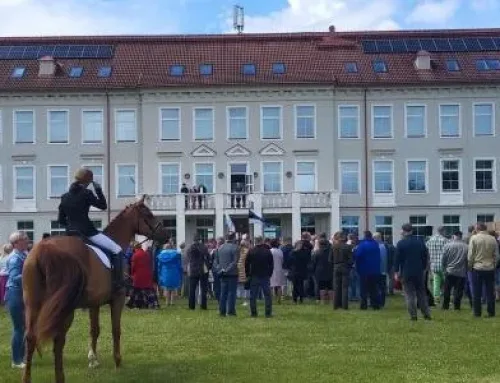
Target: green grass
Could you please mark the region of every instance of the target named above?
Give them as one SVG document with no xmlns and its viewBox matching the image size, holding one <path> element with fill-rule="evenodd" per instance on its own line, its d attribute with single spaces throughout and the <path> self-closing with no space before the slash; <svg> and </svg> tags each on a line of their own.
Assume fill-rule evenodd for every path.
<svg viewBox="0 0 500 383">
<path fill-rule="evenodd" d="M 123 321 L 122 354 L 124 367 L 116 372 L 112 360 L 109 310 L 105 308 L 101 317 L 101 335 L 98 349 L 101 366 L 96 370 L 89 370 L 87 366 L 88 321 L 86 313 L 79 311 L 69 333 L 65 353 L 66 380 L 70 383 L 111 382 L 131 383 L 136 382 L 208 383 L 301 382 L 327 383 L 338 382 L 440 382 L 500 382 L 500 369 L 498 359 L 500 352 L 499 319 L 473 319 L 468 306 L 460 312 L 433 310 L 434 321 L 410 322 L 401 297 L 390 299 L 388 308 L 380 312 L 360 311 L 357 305 L 347 312 L 332 310 L 330 306 L 319 306 L 313 303 L 296 306 L 286 303 L 275 307 L 275 318 L 249 318 L 247 307 L 238 306 L 238 318 L 219 318 L 213 304 L 207 312 L 187 310 L 185 301 L 172 308 L 163 308 L 159 311 L 125 311 Z M 0 308 L 0 379 L 2 383 L 20 382 L 21 372 L 10 370 L 10 319 Z M 33 372 L 33 382 L 53 382 L 53 363 L 51 347 L 45 347 L 43 358 L 35 357 Z"/>
</svg>

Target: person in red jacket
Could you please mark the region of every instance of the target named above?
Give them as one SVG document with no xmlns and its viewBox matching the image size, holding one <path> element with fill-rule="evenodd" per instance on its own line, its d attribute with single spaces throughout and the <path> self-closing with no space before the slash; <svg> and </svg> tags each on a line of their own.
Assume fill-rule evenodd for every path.
<svg viewBox="0 0 500 383">
<path fill-rule="evenodd" d="M 133 285 L 133 292 L 127 305 L 129 308 L 150 309 L 155 309 L 159 308 L 159 303 L 153 279 L 153 265 L 152 256 L 138 244 L 135 247 L 131 260 L 131 277 Z"/>
</svg>

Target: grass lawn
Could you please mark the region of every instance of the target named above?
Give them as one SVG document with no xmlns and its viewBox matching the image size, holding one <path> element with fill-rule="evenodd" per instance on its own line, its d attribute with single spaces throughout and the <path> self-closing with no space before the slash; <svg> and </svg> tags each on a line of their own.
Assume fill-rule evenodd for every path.
<svg viewBox="0 0 500 383">
<path fill-rule="evenodd" d="M 305 382 L 323 383 L 340 382 L 500 382 L 500 323 L 498 319 L 473 319 L 469 308 L 465 307 L 461 312 L 433 310 L 434 321 L 410 322 L 401 297 L 396 297 L 389 300 L 388 308 L 379 312 L 361 312 L 356 305 L 349 312 L 333 311 L 330 306 L 319 306 L 313 303 L 296 306 L 286 303 L 275 307 L 275 318 L 249 318 L 248 308 L 238 306 L 238 318 L 219 318 L 213 302 L 208 312 L 187 310 L 185 301 L 172 308 L 163 308 L 159 311 L 126 311 L 124 315 L 122 344 L 123 368 L 117 372 L 114 367 L 111 352 L 110 320 L 107 308 L 103 310 L 99 354 L 101 365 L 97 370 L 88 370 L 87 365 L 88 322 L 86 313 L 79 311 L 68 337 L 65 353 L 66 380 L 70 383 L 109 382 L 133 383 L 168 382 L 176 383 Z M 20 382 L 21 372 L 10 370 L 10 344 L 11 326 L 9 316 L 0 308 L 0 383 Z M 33 382 L 53 382 L 53 363 L 51 347 L 45 347 L 43 359 L 36 356 L 33 377 Z"/>
</svg>

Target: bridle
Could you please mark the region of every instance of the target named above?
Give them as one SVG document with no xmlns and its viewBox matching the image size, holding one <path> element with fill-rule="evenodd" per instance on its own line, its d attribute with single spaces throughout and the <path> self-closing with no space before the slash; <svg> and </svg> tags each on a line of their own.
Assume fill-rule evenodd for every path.
<svg viewBox="0 0 500 383">
<path fill-rule="evenodd" d="M 150 224 L 148 220 L 142 219 L 144 223 L 147 226 L 151 233 L 150 236 L 146 236 L 146 239 L 145 239 L 138 244 L 141 245 L 147 241 L 150 240 L 154 240 L 155 235 L 162 226 L 163 226 L 161 222 L 157 222 L 157 223 L 154 227 Z M 139 214 L 137 221 L 137 228 L 136 232 L 139 233 L 140 231 L 141 217 Z"/>
</svg>

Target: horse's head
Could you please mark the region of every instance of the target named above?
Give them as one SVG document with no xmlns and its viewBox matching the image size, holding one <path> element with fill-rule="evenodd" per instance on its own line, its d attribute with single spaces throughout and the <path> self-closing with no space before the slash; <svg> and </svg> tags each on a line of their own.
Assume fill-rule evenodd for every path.
<svg viewBox="0 0 500 383">
<path fill-rule="evenodd" d="M 156 218 L 146 204 L 147 196 L 143 195 L 140 200 L 131 205 L 128 213 L 130 221 L 134 226 L 135 234 L 142 235 L 152 240 L 161 244 L 166 243 L 168 239 L 167 233 L 161 221 Z"/>
</svg>

